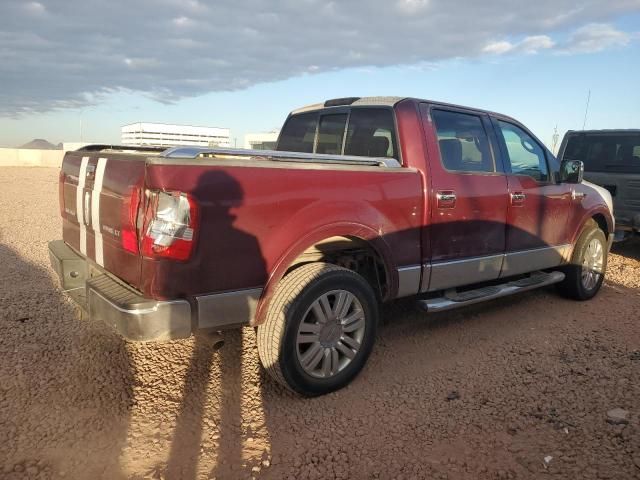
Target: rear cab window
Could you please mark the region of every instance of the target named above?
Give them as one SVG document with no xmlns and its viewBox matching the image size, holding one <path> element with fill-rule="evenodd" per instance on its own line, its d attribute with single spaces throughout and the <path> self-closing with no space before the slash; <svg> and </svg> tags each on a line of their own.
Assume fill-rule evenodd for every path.
<svg viewBox="0 0 640 480">
<path fill-rule="evenodd" d="M 283 128 L 276 149 L 280 151 L 289 151 L 307 153 L 362 156 L 399 159 L 393 110 L 389 108 L 369 107 L 360 107 L 346 108 L 342 107 L 338 113 L 329 109 L 292 115 L 288 119 Z"/>
<path fill-rule="evenodd" d="M 583 161 L 587 172 L 629 173 L 640 173 L 640 132 L 633 134 L 625 134 L 613 133 L 581 133 L 569 134 L 563 154 L 563 159 Z"/>
<path fill-rule="evenodd" d="M 378 157 L 395 158 L 399 158 L 396 154 L 397 149 L 395 133 L 395 127 L 391 109 L 368 108 L 352 109 L 350 116 L 344 154 L 348 155 Z"/>
<path fill-rule="evenodd" d="M 342 154 L 343 143 L 348 114 L 321 115 L 319 122 L 315 153 L 339 155 Z"/>
<path fill-rule="evenodd" d="M 316 112 L 300 114 L 290 117 L 283 127 L 278 141 L 277 150 L 286 151 L 291 151 L 305 153 L 312 153 L 314 148 L 318 115 Z"/>
</svg>

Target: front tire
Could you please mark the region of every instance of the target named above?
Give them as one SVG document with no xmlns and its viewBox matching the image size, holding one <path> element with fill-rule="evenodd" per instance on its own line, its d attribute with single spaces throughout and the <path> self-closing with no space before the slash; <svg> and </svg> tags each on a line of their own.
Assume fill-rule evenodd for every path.
<svg viewBox="0 0 640 480">
<path fill-rule="evenodd" d="M 263 366 L 272 377 L 291 390 L 306 396 L 317 396 L 337 390 L 347 385 L 363 368 L 373 347 L 378 319 L 378 303 L 373 290 L 367 281 L 357 273 L 347 269 L 326 263 L 311 263 L 295 269 L 281 280 L 270 303 L 265 322 L 257 328 L 258 351 Z"/>
<path fill-rule="evenodd" d="M 566 277 L 558 286 L 559 291 L 566 297 L 582 301 L 591 299 L 597 294 L 603 283 L 607 266 L 608 246 L 606 236 L 595 221 L 590 220 L 583 229 L 576 244 L 572 255 L 571 264 L 564 269 Z"/>
</svg>

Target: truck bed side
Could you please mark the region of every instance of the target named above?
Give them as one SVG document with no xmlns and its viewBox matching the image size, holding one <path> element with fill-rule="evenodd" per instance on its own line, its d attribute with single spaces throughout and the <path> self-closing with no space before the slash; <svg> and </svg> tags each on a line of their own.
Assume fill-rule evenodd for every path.
<svg viewBox="0 0 640 480">
<path fill-rule="evenodd" d="M 237 163 L 222 159 L 199 159 L 190 162 L 176 163 L 158 157 L 147 166 L 146 189 L 176 190 L 196 197 L 200 211 L 195 254 L 189 262 L 181 262 L 143 259 L 141 281 L 138 287 L 144 294 L 153 298 L 172 298 L 198 294 L 261 287 L 282 261 L 295 255 L 322 239 L 338 235 L 357 237 L 367 241 L 377 238 L 377 247 L 386 258 L 388 269 L 394 270 L 403 266 L 420 264 L 420 213 L 422 206 L 422 188 L 420 178 L 415 170 L 402 168 L 386 169 L 377 167 L 308 165 L 254 161 Z"/>
</svg>

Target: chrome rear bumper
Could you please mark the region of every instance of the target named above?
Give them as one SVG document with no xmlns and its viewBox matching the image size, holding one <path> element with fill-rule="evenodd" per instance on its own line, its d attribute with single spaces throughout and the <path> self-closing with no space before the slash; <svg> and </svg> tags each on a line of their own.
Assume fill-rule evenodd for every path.
<svg viewBox="0 0 640 480">
<path fill-rule="evenodd" d="M 119 334 L 131 341 L 156 341 L 190 337 L 193 330 L 192 311 L 191 304 L 186 300 L 159 301 L 145 298 L 129 286 L 125 285 L 107 273 L 95 272 L 92 276 L 88 273 L 89 269 L 85 258 L 79 255 L 62 241 L 49 242 L 49 255 L 52 267 L 56 272 L 64 289 L 70 296 L 90 317 L 99 319 L 116 329 Z"/>
</svg>

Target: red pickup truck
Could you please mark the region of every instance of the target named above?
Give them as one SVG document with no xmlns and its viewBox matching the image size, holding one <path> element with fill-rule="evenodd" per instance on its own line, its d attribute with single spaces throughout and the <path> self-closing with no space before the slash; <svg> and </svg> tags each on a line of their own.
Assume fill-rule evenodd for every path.
<svg viewBox="0 0 640 480">
<path fill-rule="evenodd" d="M 319 395 L 345 386 L 363 367 L 373 347 L 381 302 L 412 295 L 426 312 L 442 311 L 556 283 L 563 294 L 582 301 L 594 297 L 602 284 L 614 226 L 609 192 L 582 181 L 583 164 L 575 159 L 560 163 L 529 130 L 512 118 L 487 111 L 410 98 L 374 97 L 336 99 L 296 110 L 286 119 L 275 151 L 180 147 L 167 150 L 94 145 L 65 155 L 59 178 L 63 239 L 49 244 L 51 261 L 65 290 L 92 316 L 111 324 L 127 339 L 145 341 L 187 337 L 200 328 L 217 331 L 248 325 L 256 327 L 258 350 L 263 365 L 275 379 L 302 395 Z"/>
</svg>

